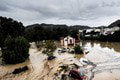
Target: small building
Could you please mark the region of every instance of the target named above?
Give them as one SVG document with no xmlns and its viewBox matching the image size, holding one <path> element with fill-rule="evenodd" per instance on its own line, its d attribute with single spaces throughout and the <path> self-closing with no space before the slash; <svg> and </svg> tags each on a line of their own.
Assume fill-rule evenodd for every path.
<svg viewBox="0 0 120 80">
<path fill-rule="evenodd" d="M 62 46 L 68 48 L 66 47 L 71 47 L 75 45 L 75 38 L 68 36 L 64 38 L 61 38 L 61 44 Z"/>
<path fill-rule="evenodd" d="M 86 29 L 86 33 L 90 33 L 91 32 L 95 30 L 93 29 Z"/>
<path fill-rule="evenodd" d="M 105 35 L 112 34 L 116 31 L 119 31 L 120 29 L 120 28 L 116 26 L 112 28 L 107 28 L 103 29 L 103 30 L 101 34 Z"/>
</svg>

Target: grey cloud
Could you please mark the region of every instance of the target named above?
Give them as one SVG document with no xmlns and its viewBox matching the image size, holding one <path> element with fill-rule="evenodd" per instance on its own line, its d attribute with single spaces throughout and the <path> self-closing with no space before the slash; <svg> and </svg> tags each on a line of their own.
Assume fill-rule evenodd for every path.
<svg viewBox="0 0 120 80">
<path fill-rule="evenodd" d="M 7 11 L 8 9 L 8 7 L 1 5 L 0 6 L 0 11 Z"/>
<path fill-rule="evenodd" d="M 120 11 L 119 13 L 120 7 L 120 1 L 118 0 L 30 0 L 9 0 L 11 1 L 5 0 L 1 0 L 0 3 L 0 15 L 2 16 L 11 17 L 21 21 L 24 23 L 29 23 L 30 21 L 30 24 L 34 22 L 37 22 L 42 23 L 44 20 L 44 22 L 48 22 L 55 21 L 57 23 L 63 23 L 63 21 L 67 23 L 68 24 L 73 24 L 77 22 L 78 23 L 83 23 L 88 24 L 93 21 L 98 20 L 102 22 L 100 22 L 96 21 L 96 24 L 93 25 L 97 25 L 97 23 L 102 25 L 106 25 L 105 21 L 103 24 L 102 20 L 104 22 L 108 17 L 107 22 L 110 16 L 111 19 L 113 16 L 118 16 L 115 18 L 120 18 Z M 7 11 L 9 12 L 6 12 Z"/>
<path fill-rule="evenodd" d="M 9 9 L 9 7 L 4 3 L 5 2 L 1 0 L 0 3 L 0 11 L 8 11 Z"/>
</svg>

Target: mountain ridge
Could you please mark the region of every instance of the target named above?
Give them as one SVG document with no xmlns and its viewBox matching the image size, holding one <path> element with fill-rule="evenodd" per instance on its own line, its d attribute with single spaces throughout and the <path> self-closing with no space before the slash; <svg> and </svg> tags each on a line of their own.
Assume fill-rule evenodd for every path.
<svg viewBox="0 0 120 80">
<path fill-rule="evenodd" d="M 26 29 L 35 28 L 33 27 L 38 27 L 51 28 L 67 28 L 71 30 L 85 29 L 90 29 L 91 27 L 90 26 L 80 25 L 76 25 L 70 26 L 63 24 L 47 24 L 43 23 L 41 24 L 34 24 L 26 26 Z"/>
<path fill-rule="evenodd" d="M 115 21 L 109 25 L 107 26 L 110 28 L 117 26 L 120 27 L 120 19 L 119 19 Z"/>
</svg>

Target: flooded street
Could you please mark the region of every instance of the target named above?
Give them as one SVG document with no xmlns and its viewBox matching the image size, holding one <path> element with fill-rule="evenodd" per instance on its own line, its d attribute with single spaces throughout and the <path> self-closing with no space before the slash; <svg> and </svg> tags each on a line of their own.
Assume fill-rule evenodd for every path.
<svg viewBox="0 0 120 80">
<path fill-rule="evenodd" d="M 1 65 L 0 68 L 0 80 L 53 80 L 54 76 L 54 75 L 57 71 L 57 69 L 60 65 L 65 64 L 70 64 L 75 63 L 79 65 L 80 66 L 82 66 L 79 60 L 82 57 L 84 57 L 91 61 L 97 65 L 94 69 L 86 68 L 86 70 L 88 70 L 90 74 L 94 74 L 94 78 L 91 80 L 120 80 L 120 76 L 117 74 L 120 74 L 120 43 L 106 42 L 96 42 L 87 41 L 79 43 L 83 48 L 84 46 L 85 51 L 89 51 L 89 53 L 84 55 L 77 55 L 66 53 L 58 54 L 56 49 L 55 54 L 55 55 L 57 58 L 55 60 L 51 61 L 46 60 L 47 56 L 41 52 L 36 49 L 35 45 L 31 44 L 32 45 L 30 49 L 30 55 L 29 60 L 23 63 L 14 65 Z M 26 66 L 24 65 L 28 65 L 29 69 L 28 71 L 20 73 L 21 74 L 14 75 L 12 74 L 13 70 L 19 67 Z M 77 58 L 74 58 L 75 57 Z"/>
</svg>

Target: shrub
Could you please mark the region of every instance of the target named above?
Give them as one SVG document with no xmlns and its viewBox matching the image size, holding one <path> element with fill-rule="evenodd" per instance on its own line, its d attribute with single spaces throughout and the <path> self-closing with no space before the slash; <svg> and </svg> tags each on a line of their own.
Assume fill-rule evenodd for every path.
<svg viewBox="0 0 120 80">
<path fill-rule="evenodd" d="M 74 48 L 75 53 L 78 54 L 83 54 L 83 50 L 81 49 L 80 45 L 76 45 Z"/>
<path fill-rule="evenodd" d="M 2 49 L 2 53 L 3 61 L 7 64 L 14 64 L 23 62 L 29 57 L 29 53 L 28 55 L 29 51 L 29 47 L 30 47 L 29 43 L 25 38 L 20 36 L 15 38 L 13 38 L 10 36 L 9 36 L 5 39 L 4 44 L 4 48 Z"/>
</svg>

